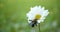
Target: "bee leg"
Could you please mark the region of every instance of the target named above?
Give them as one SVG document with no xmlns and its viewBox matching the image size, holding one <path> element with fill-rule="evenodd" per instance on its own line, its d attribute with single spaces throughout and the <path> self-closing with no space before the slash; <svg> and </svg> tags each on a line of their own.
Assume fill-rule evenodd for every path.
<svg viewBox="0 0 60 32">
<path fill-rule="evenodd" d="M 37 20 L 34 24 L 37 26 Z"/>
<path fill-rule="evenodd" d="M 35 24 L 36 26 L 38 25 L 36 24 Z"/>
</svg>

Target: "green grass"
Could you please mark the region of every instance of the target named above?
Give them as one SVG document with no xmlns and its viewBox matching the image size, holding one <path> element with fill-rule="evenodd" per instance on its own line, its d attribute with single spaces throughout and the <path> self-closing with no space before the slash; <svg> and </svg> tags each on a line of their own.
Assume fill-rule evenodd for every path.
<svg viewBox="0 0 60 32">
<path fill-rule="evenodd" d="M 34 32 L 32 31 L 38 32 L 38 27 L 35 27 L 33 28 L 28 25 L 27 16 L 26 18 L 26 13 L 30 11 L 30 7 L 39 6 L 39 5 L 43 7 L 44 7 L 49 10 L 50 13 L 49 14 L 45 20 L 46 21 L 40 24 L 41 25 L 40 29 L 41 28 L 40 30 L 43 32 L 55 31 L 56 29 L 55 27 L 53 31 L 52 28 L 53 28 L 51 23 L 54 21 L 58 22 L 55 20 L 57 20 L 56 17 L 56 13 L 58 9 L 57 5 L 58 7 L 57 2 L 57 0 L 1 0 L 0 3 L 0 27 L 1 29 L 0 30 L 3 32 Z"/>
</svg>

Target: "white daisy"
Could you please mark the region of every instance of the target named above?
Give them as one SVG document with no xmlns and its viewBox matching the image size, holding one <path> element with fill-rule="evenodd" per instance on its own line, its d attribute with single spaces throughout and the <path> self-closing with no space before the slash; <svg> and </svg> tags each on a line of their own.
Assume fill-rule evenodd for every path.
<svg viewBox="0 0 60 32">
<path fill-rule="evenodd" d="M 38 23 L 43 22 L 46 17 L 49 13 L 47 9 L 46 11 L 45 8 L 40 6 L 34 6 L 36 7 L 31 7 L 29 12 L 26 14 L 28 19 L 28 21 L 28 23 L 31 23 L 31 21 L 29 21 L 30 20 L 32 20 L 33 22 L 34 18 L 35 20 L 36 18 Z"/>
</svg>

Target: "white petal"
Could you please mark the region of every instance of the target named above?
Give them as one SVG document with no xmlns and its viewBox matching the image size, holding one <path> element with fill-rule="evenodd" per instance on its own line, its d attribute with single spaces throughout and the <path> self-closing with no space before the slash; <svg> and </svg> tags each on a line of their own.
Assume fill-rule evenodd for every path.
<svg viewBox="0 0 60 32">
<path fill-rule="evenodd" d="M 41 16 L 40 20 L 38 20 L 38 23 L 43 22 L 46 17 L 49 13 L 48 10 L 43 10 L 46 8 L 39 6 L 34 6 L 36 7 L 31 7 L 29 12 L 27 14 L 28 19 L 32 20 L 35 19 L 35 15 L 38 14 L 42 15 Z M 30 21 L 29 22 L 30 24 Z"/>
<path fill-rule="evenodd" d="M 42 7 L 42 11 L 43 10 L 46 8 Z"/>
<path fill-rule="evenodd" d="M 37 20 L 39 24 L 41 21 L 41 20 Z"/>
</svg>

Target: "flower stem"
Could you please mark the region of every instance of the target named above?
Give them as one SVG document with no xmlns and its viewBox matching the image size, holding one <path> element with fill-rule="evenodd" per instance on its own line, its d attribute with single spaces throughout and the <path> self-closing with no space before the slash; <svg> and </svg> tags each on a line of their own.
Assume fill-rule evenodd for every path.
<svg viewBox="0 0 60 32">
<path fill-rule="evenodd" d="M 38 27 L 39 31 L 40 32 L 40 22 Z"/>
</svg>

